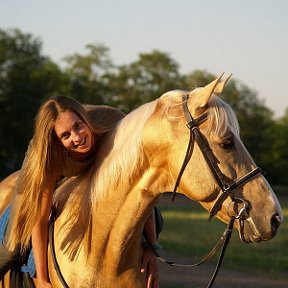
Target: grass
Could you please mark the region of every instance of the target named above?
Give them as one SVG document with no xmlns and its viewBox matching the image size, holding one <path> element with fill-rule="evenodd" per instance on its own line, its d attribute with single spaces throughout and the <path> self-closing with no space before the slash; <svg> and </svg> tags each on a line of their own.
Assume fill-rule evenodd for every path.
<svg viewBox="0 0 288 288">
<path fill-rule="evenodd" d="M 176 200 L 176 204 L 170 205 L 160 202 L 159 207 L 163 215 L 164 221 L 164 228 L 160 235 L 159 241 L 165 251 L 175 253 L 180 256 L 191 257 L 191 262 L 201 259 L 206 256 L 218 241 L 225 229 L 227 225 L 214 218 L 211 223 L 207 221 L 208 213 L 201 207 L 190 201 L 179 201 L 182 203 L 178 205 Z M 253 269 L 254 273 L 274 275 L 273 277 L 280 277 L 288 272 L 288 223 L 284 221 L 281 226 L 275 238 L 269 241 L 256 244 L 243 244 L 239 238 L 238 232 L 234 231 L 225 256 L 223 267 L 245 271 Z M 280 202 L 284 213 L 284 219 L 288 217 L 288 207 L 287 198 L 283 198 Z M 217 257 L 211 263 L 216 263 Z"/>
</svg>

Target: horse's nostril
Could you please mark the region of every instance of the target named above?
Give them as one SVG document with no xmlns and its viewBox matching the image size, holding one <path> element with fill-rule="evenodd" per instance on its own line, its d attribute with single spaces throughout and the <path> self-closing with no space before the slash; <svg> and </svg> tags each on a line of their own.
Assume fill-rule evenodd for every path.
<svg viewBox="0 0 288 288">
<path fill-rule="evenodd" d="M 274 233 L 276 233 L 282 221 L 282 217 L 277 214 L 275 214 L 271 219 L 271 225 Z"/>
</svg>

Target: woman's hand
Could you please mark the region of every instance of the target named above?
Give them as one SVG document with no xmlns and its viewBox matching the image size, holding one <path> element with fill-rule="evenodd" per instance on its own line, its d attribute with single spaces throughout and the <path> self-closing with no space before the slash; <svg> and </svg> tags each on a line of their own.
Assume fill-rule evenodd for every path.
<svg viewBox="0 0 288 288">
<path fill-rule="evenodd" d="M 157 259 L 153 252 L 148 248 L 144 249 L 141 266 L 141 273 L 145 273 L 146 271 L 147 279 L 147 288 L 158 288 L 159 286 L 159 273 Z"/>
</svg>

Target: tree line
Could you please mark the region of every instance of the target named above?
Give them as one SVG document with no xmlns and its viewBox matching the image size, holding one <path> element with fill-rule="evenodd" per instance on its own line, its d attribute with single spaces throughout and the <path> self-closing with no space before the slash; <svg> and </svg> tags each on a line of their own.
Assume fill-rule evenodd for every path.
<svg viewBox="0 0 288 288">
<path fill-rule="evenodd" d="M 28 33 L 24 33 L 17 29 L 0 30 L 0 105 L 1 109 L 0 122 L 0 174 L 1 178 L 20 168 L 29 142 L 32 136 L 34 118 L 40 105 L 51 96 L 59 94 L 69 95 L 83 103 L 111 105 L 120 109 L 127 113 L 144 103 L 154 100 L 169 90 L 177 89 L 190 90 L 194 87 L 205 85 L 217 77 L 208 71 L 196 70 L 186 74 L 180 74 L 178 63 L 166 53 L 157 50 L 139 55 L 137 60 L 129 64 L 118 66 L 114 64 L 110 57 L 108 47 L 102 44 L 86 44 L 86 53 L 69 55 L 64 58 L 64 68 L 60 66 L 42 53 L 42 40 Z M 281 119 L 273 119 L 273 113 L 258 97 L 257 93 L 238 80 L 231 79 L 223 93 L 222 97 L 234 110 L 239 121 L 243 141 L 257 164 L 267 171 L 266 177 L 271 183 L 284 185 L 288 184 L 288 109 Z"/>
</svg>

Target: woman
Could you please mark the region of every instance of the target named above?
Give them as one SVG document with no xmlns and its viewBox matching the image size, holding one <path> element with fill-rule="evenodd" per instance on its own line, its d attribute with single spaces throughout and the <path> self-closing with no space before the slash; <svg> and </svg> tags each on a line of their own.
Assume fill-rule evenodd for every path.
<svg viewBox="0 0 288 288">
<path fill-rule="evenodd" d="M 16 256 L 19 248 L 22 255 L 29 247 L 31 238 L 36 267 L 37 287 L 52 287 L 49 281 L 47 262 L 48 228 L 48 220 L 52 204 L 52 196 L 58 181 L 63 177 L 68 177 L 78 175 L 90 167 L 93 162 L 98 140 L 113 128 L 119 120 L 125 116 L 121 111 L 111 107 L 102 106 L 82 105 L 74 99 L 60 95 L 49 99 L 39 110 L 36 119 L 34 136 L 30 144 L 17 181 L 15 197 L 13 203 L 11 219 L 9 225 L 6 246 L 10 252 L 11 257 L 6 256 L 7 250 L 2 246 L 0 253 L 3 258 L 7 258 L 6 263 L 0 256 L 0 275 L 4 275 L 9 268 L 8 262 L 11 263 L 11 258 Z M 158 287 L 158 271 L 155 257 L 152 252 L 146 249 L 143 255 L 141 273 L 148 271 L 147 287 Z M 157 240 L 153 212 L 145 225 L 145 235 L 149 242 L 156 244 Z"/>
</svg>

